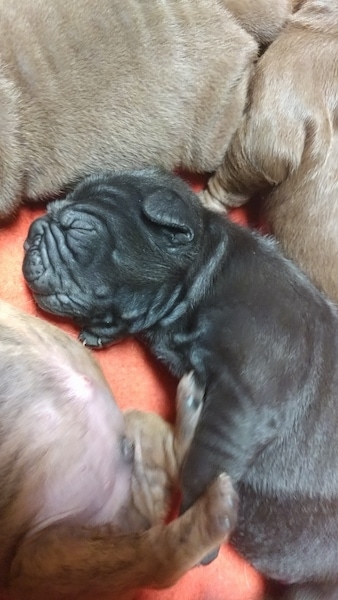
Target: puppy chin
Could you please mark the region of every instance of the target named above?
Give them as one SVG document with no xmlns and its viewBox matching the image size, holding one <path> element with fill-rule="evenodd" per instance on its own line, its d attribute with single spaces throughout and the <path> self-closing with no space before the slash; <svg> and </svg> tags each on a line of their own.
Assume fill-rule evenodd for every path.
<svg viewBox="0 0 338 600">
<path fill-rule="evenodd" d="M 76 321 L 81 318 L 80 312 L 75 310 L 68 297 L 63 294 L 56 294 L 54 293 L 49 295 L 45 294 L 41 294 L 33 292 L 33 296 L 36 303 L 42 310 L 51 314 L 67 318 L 71 318 Z"/>
</svg>

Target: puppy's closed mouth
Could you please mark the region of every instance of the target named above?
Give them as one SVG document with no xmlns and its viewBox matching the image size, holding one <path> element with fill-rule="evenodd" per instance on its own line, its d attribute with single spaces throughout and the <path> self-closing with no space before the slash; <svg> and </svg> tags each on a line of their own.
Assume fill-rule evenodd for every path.
<svg viewBox="0 0 338 600">
<path fill-rule="evenodd" d="M 81 314 L 81 306 L 77 309 L 75 304 L 67 295 L 60 293 L 49 294 L 41 292 L 33 292 L 33 296 L 35 301 L 38 306 L 47 312 L 55 315 L 73 319 L 81 326 L 80 320 Z"/>
<path fill-rule="evenodd" d="M 71 318 L 78 320 L 83 313 L 84 309 L 84 304 L 72 295 L 68 293 L 71 287 L 77 286 L 75 281 L 69 281 L 54 265 L 52 253 L 45 242 L 43 233 L 36 233 L 35 235 L 29 236 L 24 243 L 24 248 L 25 254 L 22 269 L 26 282 L 33 294 L 34 300 L 41 308 L 50 313 Z"/>
<path fill-rule="evenodd" d="M 33 291 L 34 282 L 38 281 L 45 274 L 45 270 L 37 244 L 30 246 L 27 244 L 24 248 L 25 252 L 26 252 L 24 260 L 23 269 L 24 275 Z"/>
</svg>

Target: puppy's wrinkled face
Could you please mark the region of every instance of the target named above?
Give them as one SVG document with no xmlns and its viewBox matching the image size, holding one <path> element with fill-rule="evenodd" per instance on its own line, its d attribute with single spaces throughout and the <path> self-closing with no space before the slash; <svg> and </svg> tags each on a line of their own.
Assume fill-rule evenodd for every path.
<svg viewBox="0 0 338 600">
<path fill-rule="evenodd" d="M 38 304 L 47 311 L 71 317 L 83 328 L 93 332 L 93 339 L 87 336 L 86 341 L 93 346 L 107 344 L 119 339 L 128 333 L 134 333 L 150 325 L 160 309 L 164 317 L 179 294 L 183 280 L 198 251 L 198 241 L 202 232 L 201 207 L 196 196 L 181 179 L 158 169 L 144 170 L 91 176 L 82 181 L 66 199 L 49 204 L 47 215 L 36 220 L 31 226 L 25 243 L 24 276 Z"/>
</svg>

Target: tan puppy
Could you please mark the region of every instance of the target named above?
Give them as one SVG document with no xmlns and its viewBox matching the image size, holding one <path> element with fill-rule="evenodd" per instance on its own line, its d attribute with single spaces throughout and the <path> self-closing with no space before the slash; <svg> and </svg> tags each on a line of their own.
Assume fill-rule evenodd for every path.
<svg viewBox="0 0 338 600">
<path fill-rule="evenodd" d="M 267 192 L 265 215 L 268 223 L 287 254 L 298 262 L 320 288 L 327 292 L 332 299 L 338 301 L 338 137 L 337 123 L 338 89 L 338 0 L 305 0 L 303 5 L 258 62 L 251 86 L 248 109 L 228 151 L 222 166 L 210 181 L 203 200 L 211 206 L 217 203 L 227 206 L 241 205 L 254 192 Z"/>
<path fill-rule="evenodd" d="M 33 199 L 57 193 L 90 172 L 108 169 L 133 168 L 156 163 L 169 169 L 180 167 L 196 171 L 212 171 L 220 165 L 230 140 L 240 121 L 245 104 L 249 80 L 259 45 L 244 28 L 264 42 L 277 35 L 289 12 L 289 0 L 280 0 L 271 7 L 271 0 L 142 0 L 130 0 L 25 0 L 24 4 L 13 0 L 0 0 L 0 161 L 0 215 L 6 215 L 16 207 L 22 194 Z"/>
<path fill-rule="evenodd" d="M 175 582 L 183 573 L 197 564 L 209 551 L 227 538 L 234 524 L 236 515 L 236 498 L 227 476 L 220 477 L 189 511 L 166 526 L 162 524 L 173 487 L 177 481 L 179 468 L 190 442 L 199 414 L 201 403 L 193 403 L 189 395 L 189 378 L 178 393 L 178 417 L 175 430 L 157 415 L 132 411 L 123 416 L 116 404 L 100 369 L 84 347 L 53 326 L 20 312 L 0 302 L 0 417 L 1 427 L 0 452 L 0 588 L 9 590 L 13 598 L 37 600 L 96 597 L 109 597 L 116 592 L 121 599 L 123 591 L 143 586 L 165 587 Z"/>
</svg>

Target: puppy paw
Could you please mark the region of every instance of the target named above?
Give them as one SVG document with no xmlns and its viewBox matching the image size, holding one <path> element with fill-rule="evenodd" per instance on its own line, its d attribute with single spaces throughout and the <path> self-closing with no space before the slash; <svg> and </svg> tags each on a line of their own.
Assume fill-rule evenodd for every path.
<svg viewBox="0 0 338 600">
<path fill-rule="evenodd" d="M 175 435 L 176 453 L 178 457 L 179 463 L 181 463 L 192 441 L 201 412 L 203 404 L 204 394 L 204 389 L 196 384 L 193 371 L 184 375 L 178 384 L 176 396 L 176 420 Z"/>
<path fill-rule="evenodd" d="M 79 339 L 85 347 L 86 346 L 93 348 L 101 348 L 103 345 L 101 338 L 91 332 L 84 330 L 82 330 L 79 335 Z"/>
<path fill-rule="evenodd" d="M 219 546 L 228 540 L 237 522 L 238 504 L 238 497 L 233 487 L 229 476 L 224 473 L 219 476 L 209 488 L 206 493 L 207 497 L 207 505 L 204 509 L 207 522 L 206 526 L 211 537 L 216 538 L 221 538 L 213 550 L 207 553 L 200 563 L 202 565 L 207 565 L 217 558 L 219 551 Z"/>
<path fill-rule="evenodd" d="M 226 205 L 219 199 L 212 195 L 208 189 L 205 189 L 197 194 L 203 206 L 209 210 L 219 213 L 227 213 Z"/>
<path fill-rule="evenodd" d="M 203 526 L 210 537 L 216 541 L 215 547 L 228 539 L 235 526 L 237 521 L 238 503 L 238 497 L 232 485 L 230 477 L 227 474 L 223 473 L 209 486 L 201 498 L 202 506 L 202 518 L 204 522 Z"/>
<path fill-rule="evenodd" d="M 214 176 L 209 179 L 207 188 L 198 194 L 200 200 L 203 205 L 210 210 L 220 213 L 226 213 L 228 209 L 240 207 L 248 201 L 249 197 L 248 195 L 234 191 L 230 192 L 225 190 L 220 172 L 216 172 Z"/>
<path fill-rule="evenodd" d="M 223 543 L 227 542 L 232 530 L 236 523 L 237 515 L 237 496 L 233 488 L 229 477 L 223 474 L 216 479 L 187 511 L 172 521 L 165 527 L 151 529 L 156 535 L 156 552 L 155 561 L 160 556 L 160 565 L 156 570 L 157 580 L 157 587 L 167 587 L 171 585 L 185 572 L 201 563 L 203 557 L 210 554 Z M 154 540 L 151 545 L 154 549 Z"/>
<path fill-rule="evenodd" d="M 179 382 L 176 395 L 176 402 L 177 412 L 183 416 L 186 415 L 195 414 L 199 411 L 200 413 L 203 402 L 204 394 L 204 388 L 198 385 L 195 379 L 193 370 L 183 376 Z"/>
</svg>

